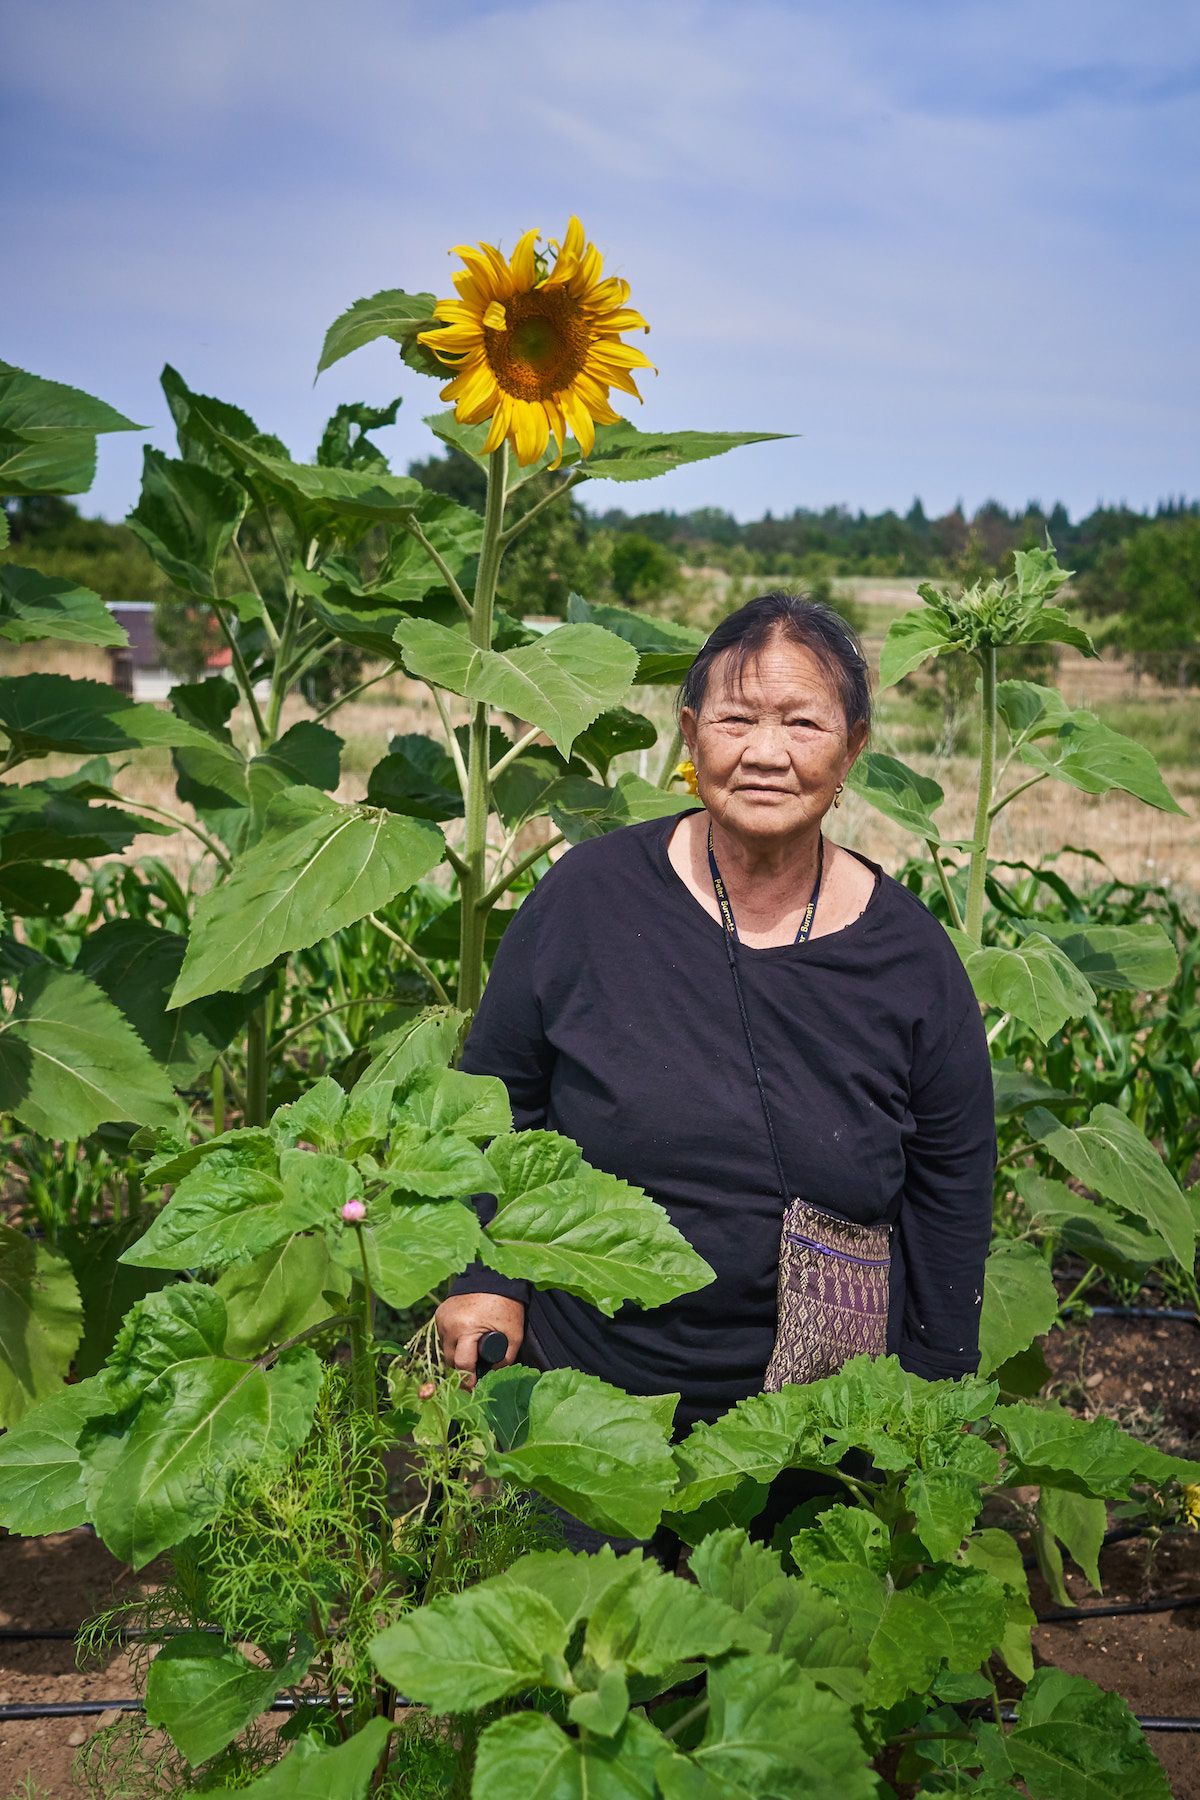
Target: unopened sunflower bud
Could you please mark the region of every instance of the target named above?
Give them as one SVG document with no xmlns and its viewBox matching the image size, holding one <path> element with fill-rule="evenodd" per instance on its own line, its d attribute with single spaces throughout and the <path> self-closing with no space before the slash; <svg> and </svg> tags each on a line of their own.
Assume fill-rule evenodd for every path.
<svg viewBox="0 0 1200 1800">
<path fill-rule="evenodd" d="M 358 1224 L 366 1217 L 366 1205 L 361 1199 L 351 1199 L 344 1204 L 341 1211 L 341 1215 L 344 1221 L 351 1224 Z"/>
</svg>

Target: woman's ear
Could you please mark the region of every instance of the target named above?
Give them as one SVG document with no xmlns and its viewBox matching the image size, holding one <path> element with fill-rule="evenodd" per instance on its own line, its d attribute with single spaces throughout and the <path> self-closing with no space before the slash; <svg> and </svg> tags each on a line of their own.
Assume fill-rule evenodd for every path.
<svg viewBox="0 0 1200 1800">
<path fill-rule="evenodd" d="M 869 734 L 869 728 L 865 723 L 861 723 L 849 734 L 846 758 L 843 769 L 843 781 L 866 746 Z"/>
<path fill-rule="evenodd" d="M 695 712 L 691 708 L 683 707 L 679 716 L 679 726 L 690 756 L 694 759 L 697 736 L 697 720 Z"/>
</svg>

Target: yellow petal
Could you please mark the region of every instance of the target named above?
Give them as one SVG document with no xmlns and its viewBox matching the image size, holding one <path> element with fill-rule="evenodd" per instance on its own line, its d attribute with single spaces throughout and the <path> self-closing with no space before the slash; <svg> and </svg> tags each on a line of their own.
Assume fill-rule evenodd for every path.
<svg viewBox="0 0 1200 1800">
<path fill-rule="evenodd" d="M 535 229 L 526 232 L 520 238 L 511 258 L 511 276 L 515 292 L 526 293 L 533 289 L 536 279 L 536 266 L 534 252 L 534 245 L 541 233 Z"/>
<path fill-rule="evenodd" d="M 483 447 L 485 455 L 494 452 L 507 437 L 511 424 L 512 401 L 507 395 L 500 393 L 487 438 Z"/>
<path fill-rule="evenodd" d="M 592 419 L 585 405 L 568 389 L 561 397 L 564 414 L 579 445 L 582 455 L 586 457 L 594 446 L 595 433 Z"/>
<path fill-rule="evenodd" d="M 482 322 L 484 326 L 492 330 L 503 331 L 507 329 L 507 315 L 504 306 L 498 301 L 492 301 L 484 312 Z"/>
</svg>

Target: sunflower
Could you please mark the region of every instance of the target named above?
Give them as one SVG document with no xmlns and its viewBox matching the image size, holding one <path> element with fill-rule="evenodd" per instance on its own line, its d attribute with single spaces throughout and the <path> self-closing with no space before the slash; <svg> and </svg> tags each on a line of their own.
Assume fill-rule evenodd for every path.
<svg viewBox="0 0 1200 1800">
<path fill-rule="evenodd" d="M 418 337 L 455 374 L 440 396 L 455 403 L 457 419 L 465 423 L 492 422 L 483 450 L 493 452 L 508 438 L 522 466 L 539 461 L 553 433 L 559 450 L 551 467 L 560 465 L 566 433 L 571 431 L 585 456 L 593 449 L 596 423 L 615 424 L 619 417 L 608 401 L 611 386 L 640 399 L 631 370 L 653 366 L 642 351 L 622 343 L 620 332 L 649 329 L 640 313 L 628 307 L 629 284 L 619 277 L 602 278 L 602 258 L 573 216 L 562 241 L 548 240 L 556 261 L 537 252 L 538 231 L 524 233 L 508 262 L 493 245 L 458 246 L 454 252 L 467 266 L 453 277 L 459 298 L 438 301 L 433 316 L 442 323 Z"/>
</svg>

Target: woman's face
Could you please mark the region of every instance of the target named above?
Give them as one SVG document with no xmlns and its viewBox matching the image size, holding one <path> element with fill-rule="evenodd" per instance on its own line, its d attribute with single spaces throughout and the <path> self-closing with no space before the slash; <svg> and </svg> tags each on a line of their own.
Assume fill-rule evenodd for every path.
<svg viewBox="0 0 1200 1800">
<path fill-rule="evenodd" d="M 803 832 L 824 817 L 866 738 L 863 726 L 849 740 L 839 694 L 814 654 L 776 633 L 746 669 L 741 684 L 731 680 L 733 657 L 729 652 L 715 661 L 699 715 L 685 708 L 680 721 L 696 770 L 699 797 L 708 811 L 728 831 L 750 842 L 766 845 Z"/>
</svg>

